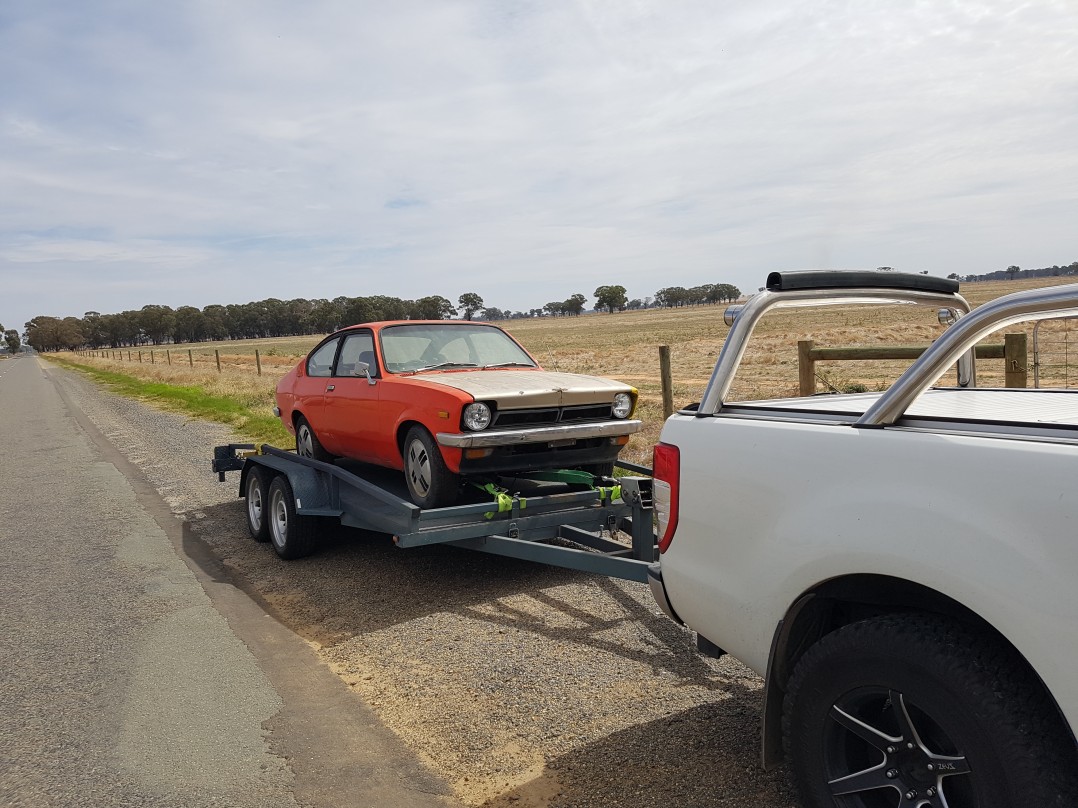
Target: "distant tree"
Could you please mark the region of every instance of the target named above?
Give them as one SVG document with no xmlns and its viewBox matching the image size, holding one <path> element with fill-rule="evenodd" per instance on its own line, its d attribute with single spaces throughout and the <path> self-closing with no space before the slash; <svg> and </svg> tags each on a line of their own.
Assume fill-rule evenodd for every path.
<svg viewBox="0 0 1078 808">
<path fill-rule="evenodd" d="M 494 307 L 487 307 L 481 310 L 482 319 L 489 322 L 509 319 L 511 315 L 510 312 L 504 312 L 498 308 Z"/>
<path fill-rule="evenodd" d="M 25 324 L 25 333 L 28 344 L 38 352 L 49 352 L 64 349 L 73 350 L 84 343 L 84 338 L 80 329 L 80 322 L 77 318 L 69 317 L 62 320 L 54 317 L 40 316 L 33 319 Z"/>
<path fill-rule="evenodd" d="M 311 301 L 312 307 L 308 321 L 313 333 L 330 333 L 338 329 L 341 324 L 341 311 L 335 302 L 324 299 Z"/>
<path fill-rule="evenodd" d="M 449 319 L 457 314 L 457 309 L 453 307 L 450 301 L 442 296 L 435 295 L 422 298 L 413 302 L 410 314 L 410 319 L 442 320 Z"/>
<path fill-rule="evenodd" d="M 631 299 L 627 304 L 627 308 L 630 310 L 637 310 L 643 308 L 643 301 L 640 299 Z"/>
<path fill-rule="evenodd" d="M 176 310 L 173 322 L 172 338 L 174 343 L 189 342 L 200 342 L 206 338 L 206 318 L 202 311 L 192 306 L 182 306 Z"/>
<path fill-rule="evenodd" d="M 621 310 L 625 308 L 627 300 L 625 287 L 620 285 L 604 285 L 597 288 L 593 294 L 596 299 L 596 309 L 604 308 L 611 314 L 616 310 Z"/>
<path fill-rule="evenodd" d="M 562 312 L 567 315 L 578 316 L 582 313 L 585 307 L 587 300 L 586 296 L 581 293 L 575 293 L 562 303 Z"/>
<path fill-rule="evenodd" d="M 140 311 L 139 319 L 142 332 L 148 340 L 155 345 L 163 343 L 171 336 L 174 320 L 174 313 L 170 306 L 158 305 L 145 305 Z"/>
<path fill-rule="evenodd" d="M 12 329 L 3 331 L 5 341 L 11 354 L 13 355 L 18 353 L 21 347 L 21 341 L 17 330 Z M 0 325 L 0 329 L 2 329 L 2 325 Z"/>
<path fill-rule="evenodd" d="M 227 339 L 229 337 L 228 314 L 226 307 L 219 304 L 212 304 L 203 308 L 202 312 L 206 333 L 209 339 L 218 341 Z"/>
<path fill-rule="evenodd" d="M 484 302 L 482 297 L 478 294 L 474 292 L 469 292 L 460 295 L 458 299 L 458 303 L 462 310 L 462 319 L 467 320 L 471 320 L 476 312 L 484 309 Z"/>
<path fill-rule="evenodd" d="M 1020 267 L 1015 265 L 1011 265 L 1006 270 L 1009 280 L 1014 280 L 1020 271 Z"/>
</svg>

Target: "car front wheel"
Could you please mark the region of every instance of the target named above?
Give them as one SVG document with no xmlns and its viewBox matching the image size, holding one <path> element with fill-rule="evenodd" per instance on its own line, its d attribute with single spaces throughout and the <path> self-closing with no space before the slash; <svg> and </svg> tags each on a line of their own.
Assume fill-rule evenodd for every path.
<svg viewBox="0 0 1078 808">
<path fill-rule="evenodd" d="M 1009 650 L 993 639 L 946 619 L 919 615 L 889 615 L 850 624 L 821 639 L 804 654 L 791 675 L 784 704 L 783 729 L 791 767 L 806 806 L 817 808 L 980 808 L 1078 805 L 1074 776 L 1075 746 L 1062 726 L 1042 685 Z"/>
<path fill-rule="evenodd" d="M 409 494 L 414 503 L 422 508 L 434 508 L 452 505 L 457 499 L 460 481 L 458 475 L 449 471 L 445 464 L 439 449 L 429 432 L 421 426 L 412 426 L 405 437 L 403 452 L 404 471 Z"/>
</svg>

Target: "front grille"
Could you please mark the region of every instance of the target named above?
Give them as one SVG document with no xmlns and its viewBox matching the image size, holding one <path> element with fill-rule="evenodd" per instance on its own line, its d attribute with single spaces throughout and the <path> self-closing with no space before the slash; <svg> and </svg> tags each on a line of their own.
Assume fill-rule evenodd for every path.
<svg viewBox="0 0 1078 808">
<path fill-rule="evenodd" d="M 496 412 L 492 426 L 505 429 L 532 426 L 549 426 L 561 424 L 611 420 L 612 416 L 610 404 L 598 404 L 596 405 L 582 405 L 559 408 L 515 409 Z"/>
</svg>

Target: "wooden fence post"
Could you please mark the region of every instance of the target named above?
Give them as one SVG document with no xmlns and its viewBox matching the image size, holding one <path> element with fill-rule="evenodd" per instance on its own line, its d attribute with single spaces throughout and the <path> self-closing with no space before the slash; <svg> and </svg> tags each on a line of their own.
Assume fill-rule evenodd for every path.
<svg viewBox="0 0 1078 808">
<path fill-rule="evenodd" d="M 140 349 L 138 352 L 138 359 L 139 363 L 143 363 L 143 353 Z"/>
<path fill-rule="evenodd" d="M 150 354 L 150 358 L 151 364 L 155 364 L 155 359 L 154 352 L 151 348 Z"/>
<path fill-rule="evenodd" d="M 219 349 L 215 349 L 215 354 L 217 369 L 220 374 L 221 371 L 221 364 L 220 360 Z"/>
<path fill-rule="evenodd" d="M 1005 383 L 1006 388 L 1027 388 L 1028 357 L 1027 346 L 1027 335 L 1023 333 L 1006 333 L 1004 339 Z"/>
<path fill-rule="evenodd" d="M 262 371 L 260 359 L 260 353 L 257 348 L 255 351 L 256 364 L 257 370 L 257 375 L 260 376 L 262 375 Z"/>
<path fill-rule="evenodd" d="M 192 350 L 190 349 L 188 350 L 189 358 L 189 364 L 192 368 L 193 366 L 193 357 Z"/>
<path fill-rule="evenodd" d="M 659 357 L 664 421 L 669 418 L 673 413 L 672 373 L 671 368 L 670 349 L 668 345 L 659 345 Z"/>
<path fill-rule="evenodd" d="M 799 396 L 810 396 L 815 394 L 815 360 L 811 357 L 811 352 L 814 346 L 814 340 L 798 340 Z"/>
<path fill-rule="evenodd" d="M 166 348 L 166 354 L 167 364 L 171 366 L 171 361 L 170 350 Z"/>
</svg>

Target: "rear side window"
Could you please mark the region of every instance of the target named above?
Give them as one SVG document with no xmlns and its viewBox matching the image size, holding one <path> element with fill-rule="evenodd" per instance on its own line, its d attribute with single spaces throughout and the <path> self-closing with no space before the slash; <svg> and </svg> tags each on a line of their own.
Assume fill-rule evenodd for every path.
<svg viewBox="0 0 1078 808">
<path fill-rule="evenodd" d="M 339 338 L 325 343 L 313 352 L 307 360 L 307 375 L 313 377 L 327 377 L 331 376 L 334 357 L 340 342 Z"/>
</svg>

